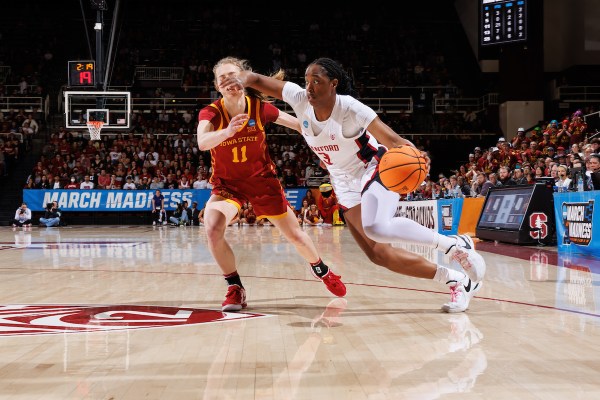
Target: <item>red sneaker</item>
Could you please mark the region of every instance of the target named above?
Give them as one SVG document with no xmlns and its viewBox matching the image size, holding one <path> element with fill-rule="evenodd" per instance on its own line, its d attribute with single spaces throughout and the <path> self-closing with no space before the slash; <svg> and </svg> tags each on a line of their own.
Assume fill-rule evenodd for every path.
<svg viewBox="0 0 600 400">
<path fill-rule="evenodd" d="M 341 276 L 335 275 L 330 268 L 328 272 L 323 278 L 320 278 L 326 286 L 329 291 L 336 296 L 341 297 L 345 296 L 347 290 L 344 284 L 341 280 Z"/>
<path fill-rule="evenodd" d="M 237 285 L 229 285 L 225 300 L 222 304 L 222 311 L 239 311 L 242 309 L 247 307 L 245 289 Z"/>
</svg>

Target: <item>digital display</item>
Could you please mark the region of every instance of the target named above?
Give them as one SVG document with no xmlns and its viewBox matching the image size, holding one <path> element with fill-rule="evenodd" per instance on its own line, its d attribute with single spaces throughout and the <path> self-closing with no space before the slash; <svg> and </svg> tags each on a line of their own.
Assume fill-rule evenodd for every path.
<svg viewBox="0 0 600 400">
<path fill-rule="evenodd" d="M 95 87 L 95 62 L 91 60 L 86 61 L 68 61 L 68 85 L 71 87 Z"/>
<path fill-rule="evenodd" d="M 497 229 L 519 230 L 525 219 L 533 191 L 534 186 L 516 187 L 511 190 L 490 191 L 486 199 L 482 213 L 477 227 Z"/>
<path fill-rule="evenodd" d="M 480 44 L 483 46 L 493 45 L 527 40 L 527 0 L 480 0 Z"/>
</svg>

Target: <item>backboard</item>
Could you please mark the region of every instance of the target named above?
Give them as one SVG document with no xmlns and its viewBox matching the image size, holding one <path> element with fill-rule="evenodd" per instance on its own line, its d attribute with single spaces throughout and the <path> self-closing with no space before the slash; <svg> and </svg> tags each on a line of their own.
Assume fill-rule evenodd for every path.
<svg viewBox="0 0 600 400">
<path fill-rule="evenodd" d="M 101 119 L 105 121 L 104 128 L 115 129 L 126 129 L 130 127 L 131 109 L 131 92 L 79 91 L 65 91 L 65 127 L 71 129 L 87 129 L 86 123 L 90 116 L 94 120 Z"/>
</svg>

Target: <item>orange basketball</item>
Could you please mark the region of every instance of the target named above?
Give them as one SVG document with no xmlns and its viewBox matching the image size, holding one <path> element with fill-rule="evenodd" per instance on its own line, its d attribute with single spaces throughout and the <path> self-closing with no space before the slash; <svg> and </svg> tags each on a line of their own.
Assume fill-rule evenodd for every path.
<svg viewBox="0 0 600 400">
<path fill-rule="evenodd" d="M 425 179 L 428 172 L 427 162 L 419 150 L 411 146 L 406 145 L 389 149 L 381 159 L 379 167 L 379 173 L 382 183 L 390 190 L 402 194 L 410 193 L 416 190 Z"/>
</svg>

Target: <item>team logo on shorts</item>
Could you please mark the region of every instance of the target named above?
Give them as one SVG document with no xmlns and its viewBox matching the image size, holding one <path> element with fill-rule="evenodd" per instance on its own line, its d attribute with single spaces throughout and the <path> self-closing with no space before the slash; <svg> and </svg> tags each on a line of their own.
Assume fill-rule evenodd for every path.
<svg viewBox="0 0 600 400">
<path fill-rule="evenodd" d="M 253 313 L 228 313 L 217 310 L 171 307 L 130 305 L 7 305 L 0 307 L 0 336 L 31 335 L 126 330 L 192 325 L 262 317 L 269 315 Z"/>
</svg>

